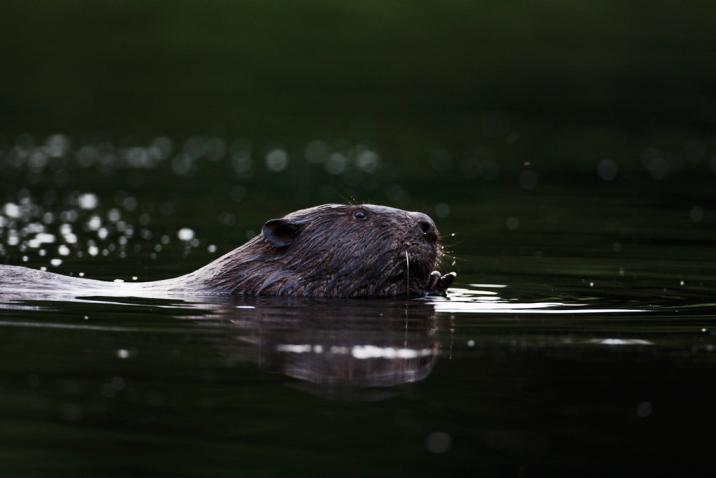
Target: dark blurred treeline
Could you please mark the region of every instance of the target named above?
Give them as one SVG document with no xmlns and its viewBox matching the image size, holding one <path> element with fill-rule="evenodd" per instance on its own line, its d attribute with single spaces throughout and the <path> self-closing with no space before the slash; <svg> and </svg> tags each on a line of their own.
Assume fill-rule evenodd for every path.
<svg viewBox="0 0 716 478">
<path fill-rule="evenodd" d="M 584 3 L 565 0 L 542 2 L 446 0 L 441 2 L 368 0 L 334 1 L 71 1 L 4 1 L 0 18 L 0 133 L 9 144 L 20 133 L 150 137 L 157 134 L 177 135 L 208 134 L 301 144 L 314 137 L 366 139 L 403 151 L 406 157 L 434 148 L 464 151 L 488 143 L 515 146 L 512 155 L 529 160 L 580 162 L 602 156 L 639 158 L 649 146 L 681 155 L 685 146 L 708 158 L 713 146 L 712 128 L 716 123 L 716 3 L 712 1 L 662 2 L 596 0 Z"/>
</svg>

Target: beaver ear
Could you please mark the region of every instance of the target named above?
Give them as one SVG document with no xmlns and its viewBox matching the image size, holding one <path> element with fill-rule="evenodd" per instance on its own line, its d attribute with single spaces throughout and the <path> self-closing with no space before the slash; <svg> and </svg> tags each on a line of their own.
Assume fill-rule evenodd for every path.
<svg viewBox="0 0 716 478">
<path fill-rule="evenodd" d="M 262 228 L 263 237 L 276 248 L 284 248 L 289 246 L 298 235 L 299 232 L 302 227 L 301 223 L 283 219 L 271 219 L 264 224 Z"/>
</svg>

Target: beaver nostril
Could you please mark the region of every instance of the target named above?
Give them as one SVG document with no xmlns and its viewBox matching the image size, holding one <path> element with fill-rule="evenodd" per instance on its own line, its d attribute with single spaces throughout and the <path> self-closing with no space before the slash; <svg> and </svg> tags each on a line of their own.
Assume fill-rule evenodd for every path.
<svg viewBox="0 0 716 478">
<path fill-rule="evenodd" d="M 433 228 L 432 224 L 426 221 L 419 221 L 418 224 L 423 234 L 428 234 L 432 232 L 433 232 Z"/>
<path fill-rule="evenodd" d="M 437 229 L 432 219 L 427 215 L 423 213 L 415 212 L 411 214 L 416 225 L 416 230 L 424 237 L 432 241 L 437 240 L 438 236 Z"/>
</svg>

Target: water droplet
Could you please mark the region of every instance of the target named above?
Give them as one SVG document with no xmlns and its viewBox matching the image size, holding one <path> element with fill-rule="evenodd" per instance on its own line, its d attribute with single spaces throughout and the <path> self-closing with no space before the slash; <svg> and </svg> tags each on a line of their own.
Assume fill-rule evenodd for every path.
<svg viewBox="0 0 716 478">
<path fill-rule="evenodd" d="M 519 227 L 519 219 L 516 217 L 508 217 L 506 221 L 506 226 L 508 229 L 513 231 L 518 229 Z"/>
<path fill-rule="evenodd" d="M 283 171 L 287 167 L 289 160 L 288 155 L 286 151 L 282 149 L 275 149 L 268 152 L 265 159 L 266 163 L 268 169 L 272 171 L 277 172 Z"/>
<path fill-rule="evenodd" d="M 615 179 L 618 173 L 618 166 L 616 162 L 611 159 L 601 159 L 597 166 L 597 173 L 600 178 L 605 181 L 611 181 Z"/>
<path fill-rule="evenodd" d="M 521 187 L 526 190 L 533 190 L 538 186 L 539 180 L 537 173 L 531 169 L 525 169 L 520 173 L 519 182 Z"/>
<path fill-rule="evenodd" d="M 80 195 L 77 199 L 78 206 L 82 209 L 89 210 L 97 207 L 99 202 L 98 198 L 95 194 L 89 193 L 85 193 Z"/>
<path fill-rule="evenodd" d="M 99 216 L 95 215 L 91 217 L 87 223 L 87 228 L 94 231 L 98 230 L 101 226 L 101 219 Z"/>
<path fill-rule="evenodd" d="M 636 410 L 637 415 L 641 418 L 645 418 L 651 415 L 653 410 L 652 404 L 647 401 L 643 401 L 645 402 L 641 402 L 637 405 Z"/>
<path fill-rule="evenodd" d="M 371 150 L 363 150 L 358 153 L 356 160 L 356 164 L 358 168 L 370 174 L 374 173 L 379 167 L 380 161 L 378 154 Z"/>
<path fill-rule="evenodd" d="M 694 206 L 690 211 L 689 215 L 691 219 L 694 223 L 698 223 L 701 222 L 704 216 L 704 212 L 702 208 L 698 206 Z"/>
<path fill-rule="evenodd" d="M 4 214 L 9 217 L 12 218 L 19 218 L 21 215 L 21 210 L 19 206 L 13 203 L 8 203 L 4 205 Z"/>
<path fill-rule="evenodd" d="M 426 437 L 425 443 L 426 447 L 430 452 L 438 454 L 445 453 L 450 449 L 452 442 L 451 436 L 449 434 L 442 432 L 433 432 Z"/>
<path fill-rule="evenodd" d="M 177 236 L 180 240 L 185 241 L 190 241 L 194 238 L 195 234 L 193 230 L 189 228 L 182 228 L 177 232 Z"/>
<path fill-rule="evenodd" d="M 325 168 L 327 172 L 333 175 L 338 175 L 342 173 L 346 169 L 348 162 L 348 158 L 344 155 L 340 153 L 336 152 L 331 154 L 328 158 L 325 163 Z"/>
<path fill-rule="evenodd" d="M 450 208 L 448 204 L 444 203 L 439 203 L 435 205 L 435 212 L 438 217 L 443 218 L 448 217 L 450 213 Z"/>
</svg>

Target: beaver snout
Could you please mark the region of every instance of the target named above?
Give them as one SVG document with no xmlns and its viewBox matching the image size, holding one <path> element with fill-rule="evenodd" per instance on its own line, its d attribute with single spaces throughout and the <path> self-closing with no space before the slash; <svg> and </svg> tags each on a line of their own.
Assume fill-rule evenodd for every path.
<svg viewBox="0 0 716 478">
<path fill-rule="evenodd" d="M 417 227 L 418 233 L 427 239 L 432 241 L 436 241 L 438 237 L 438 232 L 435 224 L 433 220 L 426 214 L 418 212 L 413 212 L 412 214 L 415 218 L 417 223 Z"/>
</svg>

